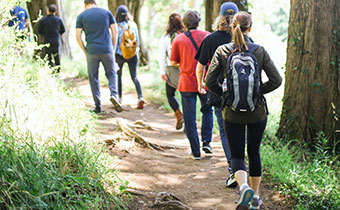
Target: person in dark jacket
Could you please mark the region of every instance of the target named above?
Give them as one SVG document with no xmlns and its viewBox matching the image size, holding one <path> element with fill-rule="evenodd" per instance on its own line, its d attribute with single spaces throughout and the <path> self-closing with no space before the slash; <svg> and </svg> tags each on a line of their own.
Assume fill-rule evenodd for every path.
<svg viewBox="0 0 340 210">
<path fill-rule="evenodd" d="M 261 201 L 259 195 L 259 190 L 262 172 L 262 168 L 260 154 L 260 146 L 267 121 L 267 116 L 266 105 L 263 100 L 254 110 L 248 113 L 241 113 L 234 111 L 228 106 L 223 106 L 224 127 L 227 135 L 231 156 L 231 166 L 240 189 L 240 197 L 236 209 L 248 209 L 249 202 L 251 202 L 250 209 L 260 209 Z M 248 51 L 248 48 L 251 44 L 247 35 L 250 31 L 252 22 L 251 17 L 247 12 L 238 12 L 234 17 L 232 22 L 233 42 L 229 44 L 220 46 L 216 51 L 209 67 L 205 82 L 209 90 L 218 95 L 222 96 L 222 87 L 218 84 L 217 80 L 220 74 L 223 74 L 227 64 L 227 59 L 232 52 L 228 49 L 234 49 L 241 52 Z M 261 72 L 263 69 L 269 80 L 263 83 L 260 87 L 262 94 L 270 93 L 281 85 L 282 79 L 278 71 L 266 50 L 260 45 L 253 53 L 258 62 L 258 67 Z M 247 149 L 249 161 L 250 188 L 247 182 L 247 170 L 244 162 L 245 138 L 245 131 L 247 128 Z"/>
<path fill-rule="evenodd" d="M 43 18 L 39 21 L 38 27 L 38 31 L 44 38 L 43 44 L 47 44 L 49 45 L 44 48 L 44 52 L 47 54 L 48 58 L 48 62 L 50 67 L 56 67 L 53 72 L 59 73 L 60 71 L 60 57 L 61 39 L 61 35 L 65 32 L 65 28 L 63 22 L 60 18 L 55 15 L 57 11 L 57 6 L 54 4 L 52 4 L 48 6 L 48 15 Z"/>
</svg>

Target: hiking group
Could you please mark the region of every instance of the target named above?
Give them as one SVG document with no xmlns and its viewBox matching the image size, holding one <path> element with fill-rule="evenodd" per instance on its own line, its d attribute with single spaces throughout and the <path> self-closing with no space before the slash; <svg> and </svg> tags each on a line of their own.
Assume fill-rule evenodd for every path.
<svg viewBox="0 0 340 210">
<path fill-rule="evenodd" d="M 211 145 L 213 124 L 213 108 L 218 123 L 222 145 L 228 164 L 229 177 L 226 181 L 226 187 L 232 187 L 239 186 L 240 193 L 236 209 L 259 209 L 262 203 L 259 192 L 262 173 L 262 168 L 260 154 L 260 146 L 267 121 L 268 110 L 264 94 L 272 91 L 281 85 L 282 79 L 273 62 L 264 48 L 256 44 L 248 37 L 252 24 L 251 14 L 238 10 L 237 5 L 231 2 L 226 2 L 221 5 L 219 15 L 216 19 L 214 25 L 216 32 L 210 33 L 205 31 L 197 30 L 201 18 L 199 13 L 195 11 L 187 11 L 182 20 L 180 15 L 176 13 L 170 14 L 166 33 L 160 38 L 159 53 L 160 76 L 164 81 L 168 101 L 177 118 L 176 129 L 181 129 L 184 121 L 185 133 L 190 143 L 191 150 L 190 157 L 196 160 L 201 160 L 201 150 L 196 121 L 196 102 L 198 97 L 201 104 L 200 109 L 202 116 L 201 135 L 202 149 L 207 155 L 213 152 Z M 245 147 L 246 143 L 249 162 L 249 177 L 250 187 L 248 183 L 248 175 L 244 160 Z M 181 112 L 175 96 L 176 89 L 180 92 L 183 114 Z M 264 83 L 261 78 L 262 69 L 269 80 Z"/>
<path fill-rule="evenodd" d="M 191 152 L 189 156 L 196 161 L 202 158 L 201 149 L 207 154 L 212 154 L 213 150 L 211 146 L 213 127 L 213 112 L 215 114 L 219 128 L 220 138 L 228 165 L 229 176 L 226 181 L 226 187 L 234 187 L 239 186 L 240 194 L 236 209 L 259 209 L 262 203 L 259 192 L 262 173 L 260 146 L 267 122 L 268 110 L 264 94 L 271 92 L 281 85 L 282 79 L 278 71 L 266 50 L 262 46 L 255 44 L 248 34 L 251 30 L 252 20 L 250 13 L 239 11 L 237 5 L 231 2 L 226 2 L 221 5 L 219 14 L 214 23 L 215 32 L 211 33 L 197 29 L 201 18 L 198 12 L 190 10 L 185 13 L 182 19 L 180 14 L 174 13 L 169 16 L 165 34 L 160 38 L 158 58 L 161 78 L 165 83 L 165 90 L 168 101 L 177 119 L 175 128 L 179 130 L 183 128 L 190 144 Z M 110 100 L 117 112 L 122 112 L 122 70 L 124 63 L 128 64 L 130 75 L 135 86 L 138 97 L 137 109 L 143 109 L 144 101 L 141 86 L 137 77 L 139 42 L 137 25 L 131 21 L 127 6 L 122 5 L 118 6 L 115 18 L 109 10 L 97 8 L 95 0 L 84 0 L 85 10 L 77 17 L 76 26 L 76 39 L 86 58 L 90 85 L 95 105 L 94 113 L 102 113 L 98 75 L 99 63 L 103 64 L 110 92 Z M 60 35 L 65 32 L 62 21 L 54 16 L 57 9 L 55 5 L 49 5 L 49 15 L 39 21 L 39 31 L 45 38 L 44 43 L 50 44 L 45 49 L 50 66 L 59 66 Z M 196 105 L 197 97 L 200 101 L 200 110 L 202 114 L 201 125 L 201 145 L 196 123 Z M 249 162 L 249 185 L 247 169 L 244 161 L 246 143 Z M 180 92 L 183 114 L 176 96 L 176 90 Z M 269 79 L 264 82 L 261 77 L 262 69 Z M 23 12 L 18 19 L 25 20 L 28 14 Z M 21 30 L 27 26 L 25 22 L 18 25 Z M 86 46 L 82 38 L 82 32 L 85 32 Z M 55 70 L 59 73 L 59 67 Z"/>
</svg>

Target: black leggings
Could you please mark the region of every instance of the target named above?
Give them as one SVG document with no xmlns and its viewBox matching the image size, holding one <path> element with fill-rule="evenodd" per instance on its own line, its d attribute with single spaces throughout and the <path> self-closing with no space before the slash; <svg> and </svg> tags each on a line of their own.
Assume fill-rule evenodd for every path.
<svg viewBox="0 0 340 210">
<path fill-rule="evenodd" d="M 172 108 L 175 113 L 178 110 L 179 106 L 179 104 L 175 96 L 176 88 L 174 88 L 170 86 L 166 83 L 165 84 L 166 88 L 166 92 L 167 98 L 171 108 Z"/>
<path fill-rule="evenodd" d="M 141 86 L 138 79 L 137 78 L 137 72 L 138 60 L 138 56 L 136 55 L 133 57 L 129 59 L 126 59 L 121 56 L 122 55 L 116 54 L 116 61 L 119 67 L 119 69 L 117 73 L 118 75 L 118 94 L 119 98 L 122 98 L 122 69 L 125 62 L 127 62 L 129 68 L 131 80 L 134 82 L 136 90 L 138 95 L 138 99 L 143 99 L 142 90 L 141 91 Z"/>
<path fill-rule="evenodd" d="M 245 155 L 244 156 L 245 144 L 245 130 L 247 126 L 247 150 L 249 161 L 249 172 L 250 176 L 255 177 L 262 175 L 262 167 L 260 153 L 260 146 L 264 131 L 266 126 L 267 120 L 258 123 L 250 124 L 237 124 L 224 121 L 224 126 L 226 133 L 231 154 L 231 163 L 232 171 L 235 172 L 239 170 L 247 171 L 244 161 Z"/>
</svg>

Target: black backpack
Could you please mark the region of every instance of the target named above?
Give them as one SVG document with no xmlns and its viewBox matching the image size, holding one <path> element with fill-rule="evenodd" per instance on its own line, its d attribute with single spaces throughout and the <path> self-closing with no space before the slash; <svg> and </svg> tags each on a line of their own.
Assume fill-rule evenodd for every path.
<svg viewBox="0 0 340 210">
<path fill-rule="evenodd" d="M 240 52 L 239 51 L 233 52 L 236 46 L 232 43 L 225 45 L 231 53 L 232 52 L 229 56 L 227 61 L 227 65 L 224 73 L 225 77 L 222 88 L 223 90 L 222 101 L 223 107 L 226 106 L 230 107 L 232 110 L 241 113 L 248 113 L 254 111 L 257 105 L 261 103 L 264 99 L 263 95 L 260 89 L 261 83 L 261 72 L 259 68 L 257 60 L 253 53 L 260 46 L 252 43 L 247 43 L 248 47 L 248 51 L 244 51 Z"/>
</svg>

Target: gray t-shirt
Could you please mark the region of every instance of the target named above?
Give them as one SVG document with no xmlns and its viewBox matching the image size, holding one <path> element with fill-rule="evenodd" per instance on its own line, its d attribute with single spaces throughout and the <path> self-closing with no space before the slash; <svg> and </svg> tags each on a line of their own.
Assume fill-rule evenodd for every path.
<svg viewBox="0 0 340 210">
<path fill-rule="evenodd" d="M 109 25 L 117 23 L 111 12 L 105 9 L 94 7 L 84 11 L 77 17 L 76 28 L 81 28 L 85 32 L 86 38 L 86 52 L 90 54 L 100 54 L 113 53 L 113 48 L 112 41 L 109 29 Z"/>
</svg>

